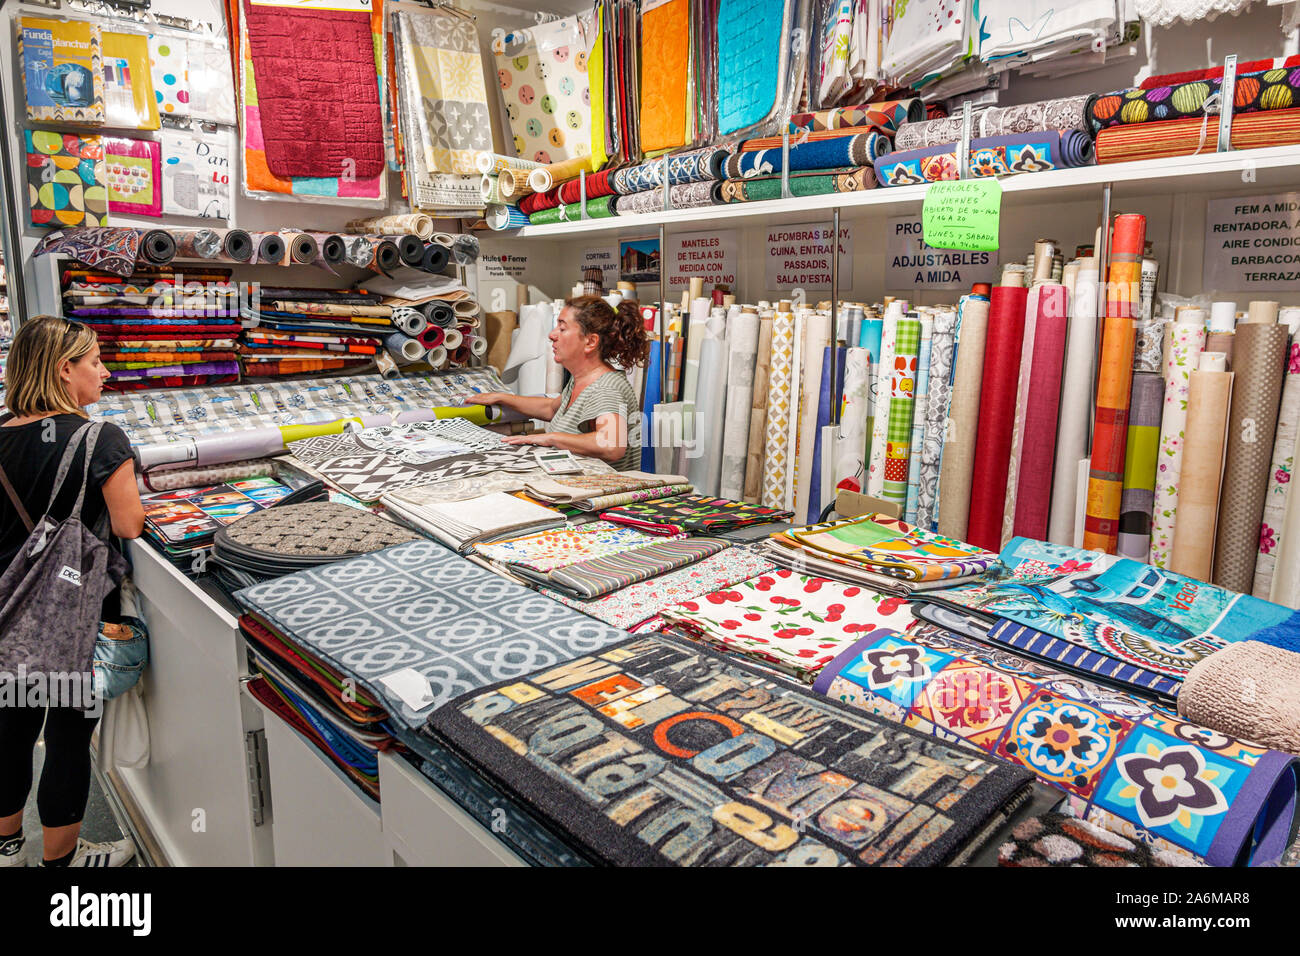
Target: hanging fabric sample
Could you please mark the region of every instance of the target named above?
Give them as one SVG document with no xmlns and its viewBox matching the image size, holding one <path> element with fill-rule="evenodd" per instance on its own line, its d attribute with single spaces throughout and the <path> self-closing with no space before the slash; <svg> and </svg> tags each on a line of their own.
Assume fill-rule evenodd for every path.
<svg viewBox="0 0 1300 956">
<path fill-rule="evenodd" d="M 502 40 L 493 42 L 499 88 L 514 139 L 515 152 L 518 156 L 547 164 L 591 154 L 591 102 L 587 64 L 587 27 L 581 17 L 569 17 L 508 34 Z"/>
</svg>

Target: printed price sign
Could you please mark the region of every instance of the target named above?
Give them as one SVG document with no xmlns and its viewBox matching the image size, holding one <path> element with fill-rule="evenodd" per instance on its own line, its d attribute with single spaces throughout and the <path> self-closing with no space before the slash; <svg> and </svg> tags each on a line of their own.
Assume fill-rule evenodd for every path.
<svg viewBox="0 0 1300 956">
<path fill-rule="evenodd" d="M 1000 208 L 1002 191 L 999 181 L 992 178 L 931 183 L 926 192 L 922 213 L 923 239 L 926 245 L 936 248 L 993 251 L 999 249 Z"/>
</svg>

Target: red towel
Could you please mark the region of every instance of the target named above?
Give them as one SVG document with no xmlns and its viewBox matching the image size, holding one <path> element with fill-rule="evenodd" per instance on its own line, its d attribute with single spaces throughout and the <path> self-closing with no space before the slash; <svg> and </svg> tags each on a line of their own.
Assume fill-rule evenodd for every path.
<svg viewBox="0 0 1300 956">
<path fill-rule="evenodd" d="M 335 179 L 348 174 L 361 181 L 379 176 L 385 166 L 382 125 L 370 14 L 362 12 L 295 9 L 244 2 L 244 8 L 258 97 L 258 107 L 267 163 L 272 174 L 279 177 L 321 177 Z"/>
</svg>

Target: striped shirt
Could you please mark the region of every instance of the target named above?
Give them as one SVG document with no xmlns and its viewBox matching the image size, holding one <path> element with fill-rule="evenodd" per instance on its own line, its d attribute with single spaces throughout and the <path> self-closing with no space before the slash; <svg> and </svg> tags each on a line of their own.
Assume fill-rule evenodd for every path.
<svg viewBox="0 0 1300 956">
<path fill-rule="evenodd" d="M 561 395 L 560 408 L 551 421 L 549 431 L 567 434 L 594 432 L 596 419 L 603 414 L 612 413 L 621 416 L 626 430 L 626 451 L 620 459 L 612 463 L 618 471 L 637 470 L 641 459 L 641 437 L 639 401 L 624 372 L 612 370 L 601 375 L 581 392 L 576 400 L 572 399 L 574 380 L 571 376 Z"/>
</svg>

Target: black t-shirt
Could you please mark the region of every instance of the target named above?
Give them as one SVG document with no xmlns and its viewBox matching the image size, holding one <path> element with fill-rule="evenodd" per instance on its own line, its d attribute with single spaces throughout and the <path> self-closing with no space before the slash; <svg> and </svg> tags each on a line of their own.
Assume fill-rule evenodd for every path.
<svg viewBox="0 0 1300 956">
<path fill-rule="evenodd" d="M 34 523 L 45 513 L 59 464 L 69 441 L 88 419 L 74 414 L 59 414 L 23 425 L 0 428 L 0 464 Z M 94 529 L 107 512 L 101 486 L 132 454 L 129 442 L 122 428 L 106 422 L 100 431 L 91 462 L 81 520 L 88 528 Z M 0 488 L 0 574 L 6 569 L 30 533 L 7 495 Z M 85 459 L 85 439 L 75 453 L 69 472 L 49 514 L 53 520 L 62 521 L 70 517 L 80 488 Z M 114 611 L 117 599 L 114 591 L 105 602 L 105 612 Z M 0 419 L 0 426 L 14 417 L 6 412 Z M 118 614 L 110 613 L 106 619 L 115 620 Z M 48 423 L 54 422 L 52 435 Z"/>
</svg>

